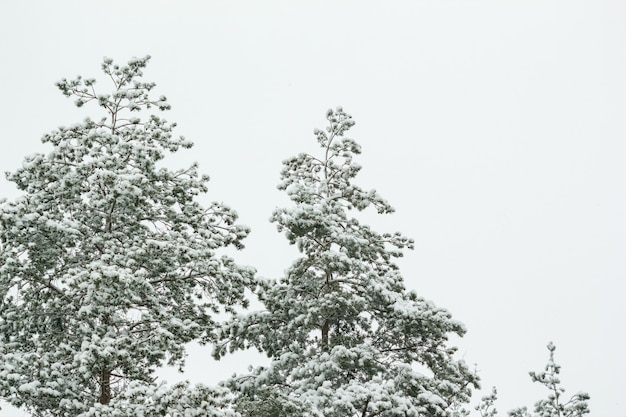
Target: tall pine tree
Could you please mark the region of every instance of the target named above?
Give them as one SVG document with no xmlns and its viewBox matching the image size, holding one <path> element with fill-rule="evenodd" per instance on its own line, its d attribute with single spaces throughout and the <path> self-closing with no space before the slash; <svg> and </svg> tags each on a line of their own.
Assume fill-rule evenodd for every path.
<svg viewBox="0 0 626 417">
<path fill-rule="evenodd" d="M 145 110 L 166 110 L 170 107 L 165 97 L 151 98 L 155 84 L 141 79 L 149 57 L 133 59 L 121 67 L 106 57 L 101 68 L 114 86 L 112 94 L 97 94 L 94 79 L 61 80 L 57 85 L 65 96 L 74 97 L 77 106 L 95 102 L 103 111 L 103 118 L 56 129 L 41 139 L 52 148 L 48 153 L 27 157 L 22 168 L 7 176 L 24 194 L 14 201 L 1 203 L 0 215 L 0 397 L 39 416 L 100 416 L 173 415 L 223 415 L 221 393 L 205 387 L 188 387 L 185 383 L 170 387 L 158 384 L 153 371 L 163 363 L 183 366 L 186 342 L 208 338 L 216 323 L 215 314 L 245 303 L 244 288 L 253 282 L 254 270 L 236 265 L 232 259 L 219 254 L 219 249 L 231 245 L 240 248 L 249 229 L 236 224 L 237 214 L 222 203 L 200 204 L 197 197 L 207 192 L 208 177 L 199 175 L 197 165 L 175 171 L 157 165 L 168 153 L 192 147 L 192 143 L 171 133 L 175 125 Z"/>
<path fill-rule="evenodd" d="M 378 193 L 360 188 L 353 181 L 360 169 L 353 157 L 362 151 L 358 144 L 344 135 L 355 124 L 350 116 L 340 109 L 327 111 L 328 128 L 314 131 L 321 150 L 320 156 L 301 154 L 285 161 L 278 188 L 285 191 L 294 204 L 290 207 L 277 209 L 270 218 L 302 254 L 288 269 L 283 278 L 268 283 L 258 294 L 265 310 L 236 317 L 224 327 L 214 355 L 219 358 L 229 351 L 255 347 L 272 359 L 270 366 L 254 368 L 250 374 L 233 377 L 230 384 L 240 392 L 238 411 L 247 416 L 273 416 L 298 415 L 334 417 L 448 416 L 451 406 L 469 401 L 471 387 L 477 385 L 477 378 L 462 361 L 455 358 L 456 349 L 448 344 L 449 334 L 463 335 L 465 330 L 462 324 L 452 319 L 450 313 L 406 289 L 402 275 L 393 260 L 402 255 L 402 248 L 413 248 L 413 241 L 397 233 L 378 233 L 352 216 L 353 211 L 373 207 L 382 215 L 394 210 Z"/>
</svg>

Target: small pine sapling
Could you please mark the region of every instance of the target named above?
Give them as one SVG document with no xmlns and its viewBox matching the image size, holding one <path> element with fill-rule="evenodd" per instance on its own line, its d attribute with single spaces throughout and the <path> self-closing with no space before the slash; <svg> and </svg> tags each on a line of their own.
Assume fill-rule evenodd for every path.
<svg viewBox="0 0 626 417">
<path fill-rule="evenodd" d="M 534 406 L 534 413 L 529 413 L 526 407 L 519 408 L 509 411 L 510 417 L 582 417 L 590 412 L 588 402 L 590 398 L 589 394 L 585 392 L 579 392 L 573 395 L 566 401 L 563 397 L 565 390 L 561 385 L 559 375 L 561 366 L 554 362 L 554 352 L 556 348 L 551 341 L 547 346 L 550 353 L 548 362 L 543 372 L 530 372 L 529 374 L 533 382 L 537 382 L 545 386 L 549 391 L 548 398 L 537 401 Z"/>
<path fill-rule="evenodd" d="M 568 400 L 564 402 L 562 397 L 566 390 L 561 387 L 559 378 L 560 366 L 554 362 L 554 352 L 556 348 L 554 344 L 550 342 L 547 346 L 550 353 L 548 362 L 543 372 L 528 372 L 533 382 L 538 382 L 548 388 L 549 392 L 548 397 L 536 402 L 534 408 L 534 413 L 530 413 L 525 406 L 514 409 L 508 412 L 509 417 L 582 417 L 590 412 L 588 404 L 590 397 L 588 393 L 582 392 L 576 393 Z M 482 397 L 481 401 L 475 408 L 479 413 L 480 417 L 497 417 L 497 411 L 495 408 L 495 403 L 497 399 L 497 392 L 495 386 L 489 395 Z"/>
</svg>

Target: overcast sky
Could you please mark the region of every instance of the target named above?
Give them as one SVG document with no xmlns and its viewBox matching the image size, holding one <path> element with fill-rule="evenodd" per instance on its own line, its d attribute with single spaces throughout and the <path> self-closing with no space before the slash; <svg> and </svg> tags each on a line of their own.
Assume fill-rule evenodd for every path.
<svg viewBox="0 0 626 417">
<path fill-rule="evenodd" d="M 626 302 L 626 2 L 616 0 L 508 1 L 208 1 L 32 1 L 0 0 L 0 171 L 17 169 L 25 155 L 46 150 L 39 140 L 46 131 L 101 114 L 97 108 L 78 109 L 53 86 L 58 79 L 79 75 L 99 77 L 102 56 L 111 56 L 122 64 L 132 56 L 153 55 L 145 79 L 157 82 L 157 94 L 165 94 L 174 108 L 166 117 L 179 123 L 178 132 L 197 143 L 194 149 L 169 160 L 172 167 L 186 166 L 195 160 L 212 179 L 207 200 L 221 200 L 234 207 L 253 232 L 237 261 L 255 266 L 263 277 L 279 277 L 297 255 L 267 220 L 274 208 L 288 201 L 276 188 L 283 159 L 302 151 L 315 152 L 314 127 L 323 127 L 326 108 L 342 105 L 358 122 L 350 133 L 362 146 L 360 186 L 377 189 L 398 211 L 381 219 L 365 214 L 377 231 L 400 231 L 416 239 L 416 247 L 400 263 L 408 287 L 452 312 L 469 329 L 465 339 L 455 340 L 467 362 L 477 364 L 486 394 L 492 385 L 498 386 L 502 416 L 512 407 L 531 404 L 548 393 L 530 381 L 527 371 L 543 369 L 547 358 L 546 343 L 555 341 L 564 386 L 571 393 L 582 389 L 591 393 L 591 417 L 626 417 Z M 247 367 L 254 355 L 243 355 L 217 364 L 209 360 L 209 349 L 192 348 L 186 379 L 213 383 Z M 0 178 L 0 197 L 16 197 L 14 186 Z M 20 417 L 26 414 L 3 406 L 2 417 Z M 181 377 L 168 370 L 161 372 L 171 380 Z M 104 93 L 111 89 L 105 82 L 97 84 Z"/>
</svg>

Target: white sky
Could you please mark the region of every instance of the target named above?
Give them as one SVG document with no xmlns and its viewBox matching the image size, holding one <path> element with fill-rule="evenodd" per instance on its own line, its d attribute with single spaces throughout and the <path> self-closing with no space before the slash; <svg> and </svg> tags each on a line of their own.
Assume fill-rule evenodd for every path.
<svg viewBox="0 0 626 417">
<path fill-rule="evenodd" d="M 546 393 L 526 375 L 545 366 L 548 340 L 557 344 L 556 361 L 563 365 L 562 380 L 569 393 L 583 389 L 591 394 L 592 417 L 624 417 L 626 413 L 625 304 L 626 236 L 626 3 L 619 1 L 534 0 L 506 1 L 331 1 L 299 2 L 255 1 L 30 1 L 0 0 L 0 171 L 15 170 L 26 154 L 45 151 L 39 137 L 58 126 L 78 122 L 85 116 L 52 85 L 62 77 L 98 76 L 103 55 L 123 63 L 132 56 L 153 55 L 145 78 L 158 83 L 157 94 L 166 94 L 174 109 L 165 117 L 179 123 L 178 132 L 197 143 L 195 149 L 171 160 L 174 167 L 198 161 L 202 171 L 212 176 L 209 200 L 222 200 L 234 207 L 253 232 L 238 260 L 257 267 L 261 275 L 276 277 L 287 268 L 297 254 L 267 221 L 273 208 L 287 201 L 275 188 L 282 160 L 298 152 L 316 150 L 312 129 L 324 126 L 324 110 L 341 104 L 358 122 L 351 134 L 363 146 L 361 186 L 376 189 L 398 209 L 395 215 L 370 220 L 379 231 L 400 231 L 416 239 L 416 248 L 400 262 L 408 287 L 451 311 L 470 331 L 458 344 L 468 363 L 477 363 L 486 393 L 493 384 L 499 388 L 501 415 L 514 406 L 531 405 Z M 186 378 L 212 383 L 245 367 L 253 357 L 247 354 L 217 364 L 209 360 L 209 351 L 193 348 Z M 0 196 L 15 197 L 13 185 L 0 179 Z M 3 407 L 2 417 L 24 416 L 22 412 Z"/>
</svg>

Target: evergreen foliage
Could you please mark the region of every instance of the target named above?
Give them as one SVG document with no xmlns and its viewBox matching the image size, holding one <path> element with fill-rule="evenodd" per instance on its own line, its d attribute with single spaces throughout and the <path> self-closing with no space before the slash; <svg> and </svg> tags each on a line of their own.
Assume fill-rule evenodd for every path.
<svg viewBox="0 0 626 417">
<path fill-rule="evenodd" d="M 275 416 L 265 408 L 266 400 L 270 396 L 280 409 L 297 408 L 297 412 L 290 415 L 337 417 L 447 416 L 453 404 L 467 402 L 478 379 L 464 362 L 455 358 L 456 348 L 447 345 L 449 334 L 463 335 L 466 329 L 446 311 L 405 288 L 403 278 L 393 259 L 402 256 L 402 248 L 413 248 L 413 241 L 399 233 L 378 233 L 351 215 L 353 209 L 360 210 L 372 207 L 380 214 L 392 213 L 393 209 L 377 192 L 364 190 L 352 182 L 361 168 L 353 159 L 361 152 L 360 146 L 344 134 L 355 124 L 350 115 L 340 109 L 327 111 L 328 128 L 314 132 L 322 151 L 319 156 L 300 154 L 285 161 L 278 188 L 286 192 L 294 204 L 290 207 L 277 209 L 270 218 L 302 254 L 288 269 L 285 276 L 264 286 L 258 295 L 265 307 L 262 311 L 236 317 L 224 327 L 214 355 L 219 358 L 228 352 L 253 346 L 272 359 L 268 368 L 256 367 L 250 374 L 234 377 L 229 385 L 240 392 L 240 410 L 247 416 Z"/>
<path fill-rule="evenodd" d="M 61 80 L 56 86 L 79 107 L 91 102 L 103 109 L 104 117 L 57 129 L 42 138 L 52 151 L 28 156 L 19 170 L 6 175 L 24 194 L 13 201 L 0 201 L 0 398 L 39 417 L 466 417 L 472 389 L 479 387 L 478 378 L 458 356 L 448 337 L 465 334 L 465 328 L 449 312 L 407 289 L 395 260 L 414 242 L 400 233 L 378 233 L 355 217 L 355 211 L 371 209 L 383 215 L 395 211 L 376 191 L 363 189 L 353 182 L 361 168 L 354 160 L 362 150 L 356 141 L 345 136 L 355 123 L 341 107 L 327 112 L 328 127 L 314 132 L 321 151 L 318 156 L 302 153 L 284 161 L 279 188 L 287 193 L 293 205 L 275 210 L 270 219 L 301 254 L 278 280 L 258 281 L 252 268 L 240 266 L 219 251 L 228 246 L 241 249 L 250 229 L 237 224 L 237 213 L 222 203 L 202 204 L 198 199 L 207 192 L 208 177 L 199 174 L 197 164 L 174 171 L 158 165 L 167 154 L 191 148 L 193 143 L 172 134 L 175 125 L 147 110 L 169 110 L 166 97 L 152 98 L 153 83 L 142 81 L 149 56 L 118 65 L 106 57 L 101 68 L 114 85 L 112 94 L 97 94 L 94 79 Z M 165 363 L 183 368 L 186 342 L 213 343 L 215 358 L 254 346 L 271 360 L 269 367 L 253 366 L 248 374 L 236 375 L 217 388 L 183 382 L 170 386 L 154 377 L 155 369 Z M 564 401 L 552 344 L 548 345 L 550 357 L 544 372 L 530 372 L 531 378 L 549 389 L 548 398 L 535 403 L 534 414 L 522 407 L 509 412 L 510 417 L 582 417 L 589 413 L 589 395 L 581 392 Z M 497 417 L 495 388 L 475 409 L 483 417 Z M 246 289 L 255 293 L 264 308 L 259 311 L 243 314 Z M 223 324 L 216 318 L 225 311 L 231 317 Z"/>
<path fill-rule="evenodd" d="M 579 392 L 575 394 L 567 401 L 563 401 L 562 396 L 565 392 L 565 389 L 561 387 L 559 378 L 560 366 L 554 362 L 554 352 L 556 348 L 554 344 L 550 342 L 547 346 L 550 353 L 548 362 L 543 372 L 528 372 L 533 382 L 538 382 L 546 387 L 549 391 L 548 397 L 535 403 L 533 415 L 528 411 L 527 407 L 522 407 L 514 409 L 508 412 L 509 417 L 582 417 L 590 412 L 588 402 L 590 398 L 589 394 L 584 392 Z M 497 389 L 494 387 L 489 395 L 482 397 L 481 401 L 475 408 L 479 413 L 480 417 L 497 417 L 498 413 L 494 403 L 497 401 Z M 468 411 L 463 415 L 469 415 Z"/>
<path fill-rule="evenodd" d="M 114 85 L 112 94 L 97 94 L 94 79 L 62 80 L 56 84 L 64 95 L 74 98 L 78 107 L 95 102 L 105 113 L 99 121 L 90 119 L 46 134 L 41 141 L 52 146 L 51 152 L 27 157 L 22 168 L 6 176 L 24 193 L 20 198 L 0 205 L 0 396 L 16 406 L 23 407 L 35 416 L 126 416 L 175 414 L 184 408 L 191 415 L 214 415 L 222 406 L 224 389 L 212 390 L 205 387 L 164 386 L 156 382 L 153 371 L 164 363 L 183 367 L 186 342 L 202 339 L 209 340 L 218 312 L 246 304 L 243 290 L 254 282 L 254 271 L 218 254 L 219 249 L 231 245 L 240 249 L 249 229 L 236 224 L 237 213 L 219 202 L 204 206 L 196 200 L 207 191 L 208 177 L 199 175 L 197 165 L 174 171 L 157 166 L 167 153 L 190 148 L 193 143 L 171 134 L 175 125 L 154 114 L 145 115 L 145 109 L 169 110 L 166 97 L 152 98 L 154 84 L 141 79 L 149 57 L 131 59 L 127 65 L 119 66 L 106 57 L 101 68 Z"/>
<path fill-rule="evenodd" d="M 553 343 L 549 343 L 547 347 L 549 351 L 549 359 L 543 372 L 530 372 L 529 374 L 533 382 L 537 382 L 545 386 L 549 391 L 548 398 L 537 401 L 534 406 L 534 413 L 529 413 L 526 407 L 518 408 L 509 412 L 510 417 L 582 417 L 590 412 L 588 402 L 590 398 L 589 394 L 584 392 L 579 392 L 573 395 L 569 400 L 565 401 L 562 397 L 566 390 L 561 385 L 559 376 L 561 367 L 554 362 L 554 352 L 556 348 Z"/>
</svg>

